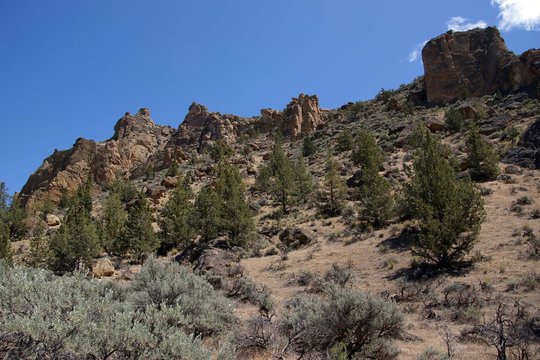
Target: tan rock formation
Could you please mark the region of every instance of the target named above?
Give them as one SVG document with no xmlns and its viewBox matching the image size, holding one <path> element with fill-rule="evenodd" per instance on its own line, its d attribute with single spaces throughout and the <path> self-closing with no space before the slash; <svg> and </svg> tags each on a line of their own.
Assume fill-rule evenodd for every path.
<svg viewBox="0 0 540 360">
<path fill-rule="evenodd" d="M 424 65 L 427 102 L 435 104 L 441 104 L 448 103 L 471 96 L 477 97 L 493 93 L 498 90 L 503 92 L 522 89 L 534 91 L 540 80 L 540 50 L 529 50 L 519 57 L 509 51 L 498 30 L 492 26 L 484 29 L 475 29 L 464 32 L 448 32 L 429 41 L 422 50 L 422 57 Z"/>
</svg>

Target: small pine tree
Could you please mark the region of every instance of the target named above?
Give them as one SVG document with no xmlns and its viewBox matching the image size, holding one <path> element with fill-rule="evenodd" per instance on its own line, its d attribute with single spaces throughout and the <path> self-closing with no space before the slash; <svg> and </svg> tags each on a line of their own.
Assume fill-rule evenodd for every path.
<svg viewBox="0 0 540 360">
<path fill-rule="evenodd" d="M 175 158 L 170 164 L 167 172 L 167 176 L 169 176 L 173 177 L 179 175 L 179 163 L 178 163 Z"/>
<path fill-rule="evenodd" d="M 78 189 L 71 202 L 71 206 L 67 212 L 64 223 L 59 230 L 52 238 L 50 244 L 51 255 L 50 266 L 54 271 L 61 272 L 66 272 L 73 271 L 78 265 L 82 264 L 89 268 L 92 260 L 98 253 L 99 249 L 99 240 L 97 227 L 91 217 L 92 207 L 92 200 L 91 196 L 92 182 L 90 178 Z"/>
<path fill-rule="evenodd" d="M 306 136 L 303 141 L 302 152 L 303 157 L 308 157 L 314 154 L 317 150 L 317 149 L 312 137 L 308 136 Z"/>
<path fill-rule="evenodd" d="M 196 235 L 196 231 L 194 227 L 194 209 L 192 201 L 193 195 L 189 184 L 186 179 L 178 180 L 178 184 L 173 192 L 169 200 L 163 208 L 161 212 L 161 218 L 160 222 L 162 243 L 168 247 L 173 247 L 186 244 Z"/>
<path fill-rule="evenodd" d="M 297 196 L 297 178 L 295 170 L 295 165 L 291 159 L 285 153 L 283 146 L 280 140 L 276 140 L 269 160 L 267 164 L 262 166 L 257 177 L 257 184 L 258 188 L 271 194 L 274 198 L 281 206 L 281 210 L 285 215 L 289 210 L 290 206 L 294 205 L 298 199 Z"/>
<path fill-rule="evenodd" d="M 194 204 L 195 210 L 195 218 L 196 226 L 203 241 L 208 242 L 216 237 L 223 226 L 223 222 L 227 219 L 221 219 L 222 211 L 222 205 L 219 196 L 211 186 L 205 186 L 198 194 Z"/>
<path fill-rule="evenodd" d="M 394 214 L 395 203 L 391 187 L 387 180 L 377 173 L 369 172 L 366 174 L 372 174 L 369 178 L 365 178 L 362 182 L 362 185 L 359 190 L 360 203 L 362 204 L 361 213 L 365 220 L 366 220 L 375 227 L 380 227 L 390 220 Z"/>
<path fill-rule="evenodd" d="M 0 222 L 0 260 L 3 260 L 9 263 L 11 263 L 12 258 L 11 243 L 9 236 L 9 229 L 7 225 L 5 225 L 1 220 Z"/>
<path fill-rule="evenodd" d="M 5 215 L 5 220 L 7 225 L 9 229 L 11 239 L 20 239 L 26 235 L 28 228 L 25 221 L 27 216 L 25 209 L 21 206 L 19 200 L 13 200 L 9 209 Z"/>
<path fill-rule="evenodd" d="M 341 152 L 348 151 L 353 149 L 355 144 L 353 136 L 350 130 L 346 129 L 341 132 L 341 133 L 338 139 L 337 150 Z"/>
<path fill-rule="evenodd" d="M 121 242 L 125 229 L 125 224 L 127 220 L 128 214 L 121 200 L 121 195 L 113 192 L 109 195 L 105 204 L 103 215 L 101 219 L 101 242 L 105 251 L 110 254 L 118 254 L 122 253 L 122 247 Z"/>
<path fill-rule="evenodd" d="M 361 166 L 363 170 L 372 169 L 378 172 L 382 165 L 384 158 L 381 148 L 377 144 L 376 138 L 372 134 L 366 130 L 361 130 L 357 137 L 356 143 L 357 143 L 355 151 L 353 153 L 351 158 L 354 164 Z"/>
<path fill-rule="evenodd" d="M 222 140 L 218 138 L 214 143 L 210 150 L 210 155 L 211 159 L 215 161 L 217 163 L 221 162 L 221 161 L 229 159 L 234 153 L 234 151 L 231 146 L 230 146 Z"/>
<path fill-rule="evenodd" d="M 475 181 L 486 181 L 493 180 L 498 176 L 500 171 L 498 165 L 499 158 L 492 145 L 481 137 L 477 127 L 473 124 L 469 129 L 469 135 L 467 141 L 467 148 L 469 171 L 471 178 Z"/>
<path fill-rule="evenodd" d="M 154 252 L 158 246 L 158 240 L 152 226 L 152 211 L 149 206 L 146 198 L 142 195 L 140 195 L 133 205 L 128 208 L 128 217 L 126 223 L 126 230 L 122 239 L 122 245 L 125 252 L 131 254 L 133 258 L 139 262 L 143 260 L 145 256 Z"/>
<path fill-rule="evenodd" d="M 340 213 L 343 208 L 345 199 L 347 194 L 347 189 L 345 181 L 340 175 L 338 169 L 338 162 L 328 153 L 325 166 L 325 173 L 324 180 L 321 186 L 321 188 L 318 194 L 319 202 L 319 206 L 322 211 L 331 215 L 336 215 Z"/>
<path fill-rule="evenodd" d="M 434 263 L 438 266 L 445 267 L 459 261 L 472 250 L 477 238 L 481 224 L 485 217 L 482 198 L 469 179 L 458 180 L 456 171 L 445 157 L 445 151 L 439 142 L 426 129 L 420 129 L 422 141 L 421 145 L 416 154 L 413 165 L 414 173 L 410 183 L 405 186 L 405 199 L 413 216 L 419 223 L 419 233 L 412 249 L 412 253 Z"/>
<path fill-rule="evenodd" d="M 463 129 L 465 125 L 465 121 L 462 114 L 453 107 L 451 107 L 446 111 L 445 116 L 445 123 L 446 127 L 451 133 L 455 133 L 459 132 Z"/>
<path fill-rule="evenodd" d="M 246 191 L 240 175 L 237 169 L 229 164 L 222 163 L 218 166 L 216 184 L 216 191 L 221 203 L 221 214 L 223 230 L 227 232 L 231 244 L 245 247 L 249 244 L 253 235 L 254 225 L 250 208 L 246 200 Z"/>
<path fill-rule="evenodd" d="M 294 163 L 294 168 L 296 187 L 296 199 L 300 202 L 307 202 L 309 195 L 313 189 L 313 179 L 308 167 L 304 159 L 299 157 Z"/>
</svg>

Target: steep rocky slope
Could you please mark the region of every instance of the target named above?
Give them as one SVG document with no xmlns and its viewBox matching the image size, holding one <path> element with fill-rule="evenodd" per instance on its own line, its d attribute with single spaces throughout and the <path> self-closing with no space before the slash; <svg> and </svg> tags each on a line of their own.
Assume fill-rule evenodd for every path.
<svg viewBox="0 0 540 360">
<path fill-rule="evenodd" d="M 214 162 L 207 152 L 218 139 L 228 144 L 235 150 L 229 161 L 238 168 L 248 189 L 249 202 L 256 222 L 256 237 L 249 250 L 227 248 L 222 237 L 212 241 L 207 248 L 195 253 L 168 253 L 166 258 L 183 262 L 198 273 L 207 273 L 221 281 L 249 278 L 271 290 L 277 305 L 276 316 L 281 316 L 289 298 L 297 294 L 315 292 L 318 280 L 335 264 L 349 269 L 354 276 L 353 287 L 395 301 L 405 318 L 406 333 L 399 339 L 400 359 L 417 359 L 426 348 L 445 349 L 444 328 L 449 332 L 459 359 L 490 359 L 494 357 L 494 349 L 460 335 L 471 323 L 492 316 L 498 296 L 517 304 L 536 304 L 540 303 L 538 262 L 527 257 L 528 246 L 523 234 L 525 226 L 534 234 L 539 234 L 540 148 L 539 50 L 530 50 L 519 57 L 509 52 L 496 28 L 458 33 L 446 33 L 428 42 L 423 52 L 425 76 L 394 91 L 381 92 L 374 100 L 346 104 L 335 110 L 321 110 L 316 96 L 301 95 L 292 99 L 283 111 L 263 109 L 260 115 L 247 118 L 210 111 L 201 104 L 192 104 L 183 122 L 176 129 L 157 125 L 151 119 L 148 109 L 142 109 L 135 115 L 126 114 L 117 124 L 112 139 L 102 142 L 79 139 L 71 150 L 54 152 L 31 177 L 19 196 L 28 208 L 38 211 L 44 200 L 59 201 L 63 193 L 71 193 L 90 175 L 95 181 L 94 205 L 98 214 L 107 194 L 105 185 L 117 178 L 131 178 L 138 189 L 146 193 L 156 215 L 167 199 L 177 180 L 166 173 L 173 160 L 178 161 L 180 173 L 191 177 L 194 192 L 213 180 Z M 386 154 L 382 174 L 397 191 L 406 180 L 412 156 L 407 143 L 418 121 L 422 122 L 452 150 L 463 169 L 467 169 L 465 132 L 450 133 L 444 117 L 451 108 L 467 121 L 476 123 L 482 136 L 495 146 L 502 156 L 499 164 L 502 174 L 495 180 L 480 184 L 487 214 L 472 258 L 475 265 L 464 271 L 457 271 L 429 281 L 408 282 L 403 279 L 415 262 L 409 251 L 408 223 L 395 218 L 388 227 L 372 231 L 357 224 L 358 201 L 348 199 L 343 216 L 330 217 L 320 214 L 314 200 L 298 206 L 279 220 L 273 216 L 277 208 L 270 198 L 253 187 L 258 169 L 268 158 L 275 133 L 283 133 L 285 152 L 291 156 L 299 156 L 305 136 L 312 138 L 317 151 L 306 159 L 316 184 L 323 181 L 326 152 L 336 148 L 345 129 L 356 135 L 362 128 L 372 131 Z M 139 268 L 119 259 L 98 260 L 95 275 L 130 281 Z M 460 312 L 445 302 L 446 290 L 457 283 L 469 292 L 475 290 L 475 305 Z M 339 163 L 339 174 L 347 181 L 351 195 L 360 168 L 351 161 L 351 151 L 333 151 Z M 239 301 L 233 310 L 243 321 L 258 313 L 256 307 Z M 62 220 L 62 211 L 58 210 L 48 230 L 55 231 Z M 540 331 L 540 314 L 533 314 L 531 327 Z M 272 358 L 271 349 L 248 358 Z M 284 250 L 283 244 L 299 243 L 299 248 Z M 23 254 L 29 245 L 22 241 L 18 246 Z M 148 179 L 143 175 L 150 168 L 156 175 Z"/>
</svg>

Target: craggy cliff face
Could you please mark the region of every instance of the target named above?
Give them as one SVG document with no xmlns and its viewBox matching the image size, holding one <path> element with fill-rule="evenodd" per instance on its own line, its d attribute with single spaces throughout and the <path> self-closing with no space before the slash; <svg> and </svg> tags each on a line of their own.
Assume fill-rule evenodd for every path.
<svg viewBox="0 0 540 360">
<path fill-rule="evenodd" d="M 425 83 L 428 103 L 435 104 L 443 104 L 473 96 L 477 97 L 495 93 L 496 91 L 507 92 L 522 90 L 535 92 L 540 80 L 540 50 L 529 50 L 518 57 L 507 49 L 505 42 L 496 28 L 489 27 L 485 29 L 476 29 L 465 32 L 454 32 L 450 31 L 431 40 L 426 44 L 422 52 L 425 75 Z"/>
<path fill-rule="evenodd" d="M 320 109 L 317 96 L 301 95 L 297 98 L 293 98 L 284 111 L 270 110 L 261 110 L 261 117 L 245 118 L 234 115 L 224 115 L 214 112 L 209 112 L 205 106 L 194 103 L 190 106 L 188 114 L 177 130 L 167 126 L 156 125 L 150 117 L 150 111 L 143 107 L 135 116 L 128 113 L 118 121 L 114 128 L 114 135 L 110 140 L 99 142 L 79 138 L 71 149 L 63 151 L 57 151 L 45 160 L 35 173 L 30 177 L 18 197 L 27 208 L 32 209 L 49 200 L 57 204 L 64 193 L 71 194 L 90 177 L 98 184 L 108 184 L 119 178 L 132 178 L 143 175 L 147 168 L 161 169 L 168 166 L 172 160 L 183 161 L 187 159 L 186 154 L 190 151 L 203 151 L 218 139 L 231 144 L 243 134 L 252 131 L 263 132 L 282 131 L 287 137 L 295 138 L 312 131 L 323 124 L 325 120 L 325 113 Z"/>
</svg>

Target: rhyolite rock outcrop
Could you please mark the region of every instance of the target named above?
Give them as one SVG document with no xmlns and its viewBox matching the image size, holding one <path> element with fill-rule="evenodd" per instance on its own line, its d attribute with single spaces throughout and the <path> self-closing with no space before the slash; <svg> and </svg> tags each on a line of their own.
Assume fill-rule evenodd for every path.
<svg viewBox="0 0 540 360">
<path fill-rule="evenodd" d="M 478 97 L 499 91 L 503 93 L 520 90 L 524 90 L 534 94 L 540 82 L 540 50 L 534 49 L 525 52 L 519 56 L 508 50 L 504 40 L 497 29 L 493 27 L 482 29 L 475 29 L 464 32 L 454 32 L 450 31 L 429 41 L 422 50 L 422 58 L 424 65 L 424 79 L 428 104 L 443 104 L 470 97 Z"/>
<path fill-rule="evenodd" d="M 205 106 L 195 103 L 191 105 L 185 119 L 176 130 L 168 126 L 157 125 L 151 118 L 148 108 L 142 108 L 134 115 L 127 113 L 117 122 L 111 139 L 101 142 L 79 138 L 70 150 L 54 151 L 28 180 L 18 197 L 25 207 L 36 209 L 47 200 L 57 204 L 64 194 L 71 194 L 90 177 L 98 184 L 108 184 L 119 178 L 134 178 L 144 175 L 148 168 L 159 170 L 168 167 L 173 160 L 180 162 L 187 160 L 189 152 L 194 151 L 202 152 L 211 146 L 217 139 L 229 144 L 236 142 L 241 135 L 281 131 L 286 137 L 295 138 L 321 127 L 325 120 L 325 112 L 319 108 L 318 97 L 301 94 L 298 98 L 294 98 L 283 111 L 263 109 L 260 117 L 243 117 L 215 112 L 210 112 Z M 164 191 L 155 191 L 149 196 L 156 201 L 160 198 Z"/>
<path fill-rule="evenodd" d="M 71 149 L 63 151 L 56 151 L 46 159 L 34 174 L 30 176 L 19 195 L 20 201 L 28 208 L 35 208 L 47 200 L 57 203 L 64 194 L 71 194 L 90 177 L 98 183 L 109 183 L 118 178 L 130 178 L 133 174 L 141 172 L 141 168 L 150 156 L 166 145 L 174 130 L 167 126 L 156 125 L 152 120 L 148 109 L 142 108 L 134 115 L 127 113 L 115 125 L 113 137 L 107 141 L 101 142 L 79 138 Z"/>
</svg>

